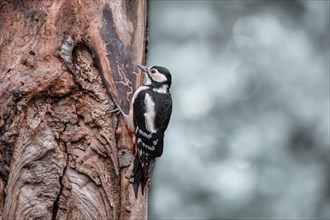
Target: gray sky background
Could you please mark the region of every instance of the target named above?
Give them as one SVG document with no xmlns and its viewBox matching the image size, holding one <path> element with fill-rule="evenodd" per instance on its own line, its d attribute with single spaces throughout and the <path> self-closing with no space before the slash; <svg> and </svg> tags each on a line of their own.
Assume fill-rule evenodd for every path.
<svg viewBox="0 0 330 220">
<path fill-rule="evenodd" d="M 284 219 L 329 219 L 329 19 L 329 1 L 160 1 L 150 0 L 149 5 L 149 22 L 150 48 L 148 56 L 148 65 L 161 65 L 170 69 L 173 79 L 172 91 L 174 103 L 172 118 L 166 134 L 165 145 L 163 156 L 157 160 L 150 196 L 150 218 L 177 219 L 235 219 L 239 218 Z"/>
</svg>

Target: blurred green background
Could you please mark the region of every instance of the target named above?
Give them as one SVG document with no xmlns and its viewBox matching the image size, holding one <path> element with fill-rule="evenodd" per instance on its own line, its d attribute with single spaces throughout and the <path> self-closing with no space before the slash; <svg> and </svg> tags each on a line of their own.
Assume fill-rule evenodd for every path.
<svg viewBox="0 0 330 220">
<path fill-rule="evenodd" d="M 329 218 L 329 22 L 329 1 L 164 1 L 150 0 L 149 5 L 149 20 L 150 48 L 148 56 L 148 65 L 163 65 L 171 71 L 173 79 L 172 91 L 174 103 L 172 118 L 166 134 L 165 145 L 163 156 L 157 160 L 150 196 L 150 219 L 325 219 Z"/>
</svg>

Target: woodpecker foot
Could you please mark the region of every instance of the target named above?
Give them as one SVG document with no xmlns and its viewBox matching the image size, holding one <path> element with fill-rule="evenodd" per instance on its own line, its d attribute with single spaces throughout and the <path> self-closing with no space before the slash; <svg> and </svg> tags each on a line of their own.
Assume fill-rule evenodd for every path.
<svg viewBox="0 0 330 220">
<path fill-rule="evenodd" d="M 115 115 L 120 115 L 118 114 L 122 113 L 121 109 L 118 107 L 114 109 L 109 111 L 111 113 L 115 113 Z"/>
</svg>

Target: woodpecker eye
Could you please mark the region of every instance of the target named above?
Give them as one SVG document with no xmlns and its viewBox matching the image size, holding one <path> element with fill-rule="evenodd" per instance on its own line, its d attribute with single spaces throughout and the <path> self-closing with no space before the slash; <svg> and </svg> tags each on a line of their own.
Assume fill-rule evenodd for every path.
<svg viewBox="0 0 330 220">
<path fill-rule="evenodd" d="M 156 70 L 155 69 L 151 69 L 151 73 L 154 73 L 152 74 L 156 73 Z"/>
</svg>

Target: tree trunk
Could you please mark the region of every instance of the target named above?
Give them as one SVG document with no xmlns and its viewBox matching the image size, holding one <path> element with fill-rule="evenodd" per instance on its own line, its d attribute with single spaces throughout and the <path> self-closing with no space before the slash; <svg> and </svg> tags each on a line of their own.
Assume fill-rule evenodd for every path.
<svg viewBox="0 0 330 220">
<path fill-rule="evenodd" d="M 102 0 L 98 1 L 84 0 L 33 0 L 25 1 L 13 0 L 0 2 L 0 219 L 146 219 L 148 191 L 142 196 L 140 192 L 136 200 L 130 181 L 130 165 L 133 158 L 133 145 L 122 116 L 110 111 L 116 108 L 115 102 L 127 113 L 132 93 L 142 82 L 135 65 L 143 63 L 146 49 L 146 0 Z"/>
</svg>

